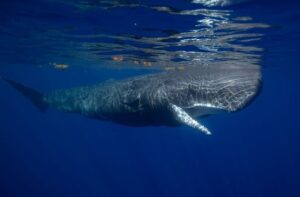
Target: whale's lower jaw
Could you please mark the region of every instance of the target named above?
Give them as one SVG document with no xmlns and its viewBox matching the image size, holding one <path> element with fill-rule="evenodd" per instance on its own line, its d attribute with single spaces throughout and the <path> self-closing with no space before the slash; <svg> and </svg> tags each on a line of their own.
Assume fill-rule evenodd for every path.
<svg viewBox="0 0 300 197">
<path fill-rule="evenodd" d="M 198 130 L 208 135 L 211 135 L 211 132 L 203 125 L 194 119 L 186 112 L 181 108 L 173 104 L 170 104 L 170 108 L 172 112 L 173 111 L 174 116 L 177 121 L 185 125 L 189 126 Z"/>
</svg>

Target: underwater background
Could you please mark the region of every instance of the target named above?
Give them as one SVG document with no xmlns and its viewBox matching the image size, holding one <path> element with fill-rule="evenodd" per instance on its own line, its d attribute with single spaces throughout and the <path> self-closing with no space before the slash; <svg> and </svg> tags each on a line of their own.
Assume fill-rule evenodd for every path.
<svg viewBox="0 0 300 197">
<path fill-rule="evenodd" d="M 127 78 L 133 76 L 170 70 L 184 70 L 191 66 L 228 63 L 233 64 L 243 63 L 261 66 L 263 79 L 262 89 L 256 99 L 244 109 L 236 113 L 213 115 L 200 119 L 214 134 L 208 137 L 189 127 L 131 127 L 86 118 L 76 114 L 66 114 L 51 108 L 47 113 L 41 113 L 24 97 L 6 83 L 0 80 L 0 196 L 203 196 L 208 197 L 275 196 L 300 197 L 300 129 L 299 107 L 300 85 L 300 54 L 300 2 L 290 0 L 282 1 L 260 0 L 245 1 L 239 0 L 168 0 L 164 1 L 132 0 L 75 0 L 71 1 L 55 0 L 0 0 L 0 75 L 17 81 L 44 92 L 59 88 L 65 88 Z"/>
</svg>

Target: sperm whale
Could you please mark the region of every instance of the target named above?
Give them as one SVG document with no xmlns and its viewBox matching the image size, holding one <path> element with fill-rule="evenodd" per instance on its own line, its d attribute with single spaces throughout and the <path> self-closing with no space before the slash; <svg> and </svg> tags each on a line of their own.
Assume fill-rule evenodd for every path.
<svg viewBox="0 0 300 197">
<path fill-rule="evenodd" d="M 259 65 L 252 65 L 242 64 L 238 65 L 222 64 L 214 64 L 206 66 L 192 67 L 182 70 L 167 71 L 159 73 L 133 77 L 122 80 L 102 83 L 96 85 L 86 86 L 55 90 L 49 93 L 42 93 L 15 81 L 6 78 L 2 78 L 21 93 L 32 101 L 32 102 L 40 111 L 45 112 L 49 107 L 53 107 L 61 111 L 79 113 L 85 116 L 101 120 L 111 121 L 122 124 L 134 126 L 160 125 L 173 126 L 186 125 L 196 129 L 206 134 L 211 134 L 208 128 L 203 125 L 198 119 L 204 116 L 222 112 L 233 112 L 243 108 L 254 98 L 258 91 L 261 83 L 261 73 Z"/>
</svg>

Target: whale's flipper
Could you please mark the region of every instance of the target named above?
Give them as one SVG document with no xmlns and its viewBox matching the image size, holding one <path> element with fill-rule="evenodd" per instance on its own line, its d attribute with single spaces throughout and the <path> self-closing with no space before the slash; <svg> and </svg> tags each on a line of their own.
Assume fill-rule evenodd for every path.
<svg viewBox="0 0 300 197">
<path fill-rule="evenodd" d="M 197 129 L 202 132 L 208 135 L 211 135 L 211 133 L 206 127 L 195 120 L 186 112 L 181 108 L 173 104 L 170 104 L 171 109 L 173 112 L 176 118 L 176 120 L 183 124 L 187 125 L 193 128 Z"/>
<path fill-rule="evenodd" d="M 43 94 L 31 88 L 25 86 L 15 81 L 2 77 L 0 77 L 0 79 L 4 80 L 5 81 L 20 92 L 22 94 L 26 97 L 42 112 L 46 112 L 46 109 L 47 111 L 49 105 L 45 102 L 43 100 Z"/>
</svg>

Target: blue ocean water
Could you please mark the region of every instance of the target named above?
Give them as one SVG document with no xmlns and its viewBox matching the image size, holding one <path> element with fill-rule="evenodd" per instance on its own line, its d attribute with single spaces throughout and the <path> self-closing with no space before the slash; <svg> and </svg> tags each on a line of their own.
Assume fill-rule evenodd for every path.
<svg viewBox="0 0 300 197">
<path fill-rule="evenodd" d="M 91 0 L 64 1 L 60 0 L 2 0 L 0 4 L 0 75 L 23 83 L 44 92 L 59 88 L 65 88 L 102 82 L 108 80 L 116 80 L 143 74 L 175 69 L 185 69 L 191 66 L 227 62 L 260 65 L 262 69 L 263 85 L 259 95 L 249 106 L 239 112 L 205 117 L 201 121 L 214 132 L 212 136 L 207 136 L 187 127 L 132 127 L 89 119 L 76 114 L 67 114 L 51 109 L 45 114 L 41 113 L 24 97 L 4 82 L 0 80 L 0 196 L 223 196 L 257 196 L 279 196 L 296 197 L 300 196 L 299 182 L 300 176 L 299 111 L 300 81 L 299 77 L 300 15 L 300 3 L 292 0 L 282 1 L 256 0 L 251 1 L 178 0 L 174 1 L 120 0 L 103 1 Z"/>
</svg>

